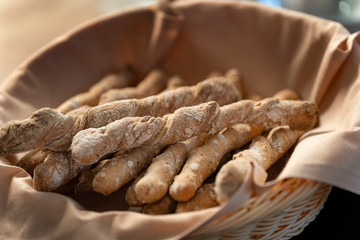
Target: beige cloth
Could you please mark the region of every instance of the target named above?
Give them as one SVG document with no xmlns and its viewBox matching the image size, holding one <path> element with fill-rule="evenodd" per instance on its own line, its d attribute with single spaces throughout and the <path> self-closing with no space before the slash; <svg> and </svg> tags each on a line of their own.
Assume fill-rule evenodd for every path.
<svg viewBox="0 0 360 240">
<path fill-rule="evenodd" d="M 200 81 L 211 71 L 225 71 L 231 68 L 238 68 L 244 75 L 246 88 L 263 96 L 270 96 L 284 87 L 296 89 L 304 99 L 315 101 L 320 107 L 320 119 L 319 126 L 302 137 L 286 167 L 270 185 L 283 178 L 298 177 L 321 181 L 360 194 L 360 85 L 359 69 L 360 55 L 360 37 L 358 33 L 350 34 L 339 24 L 303 14 L 246 2 L 224 2 L 180 1 L 174 3 L 175 12 L 156 12 L 154 8 L 144 8 L 118 13 L 95 20 L 57 39 L 24 62 L 0 87 L 0 123 L 15 119 L 25 119 L 36 109 L 46 106 L 56 107 L 63 101 L 76 93 L 83 91 L 107 73 L 129 63 L 142 74 L 158 64 L 169 72 L 176 73 L 193 83 Z M 69 197 L 54 193 L 37 192 L 33 190 L 31 177 L 21 169 L 11 165 L 3 156 L 0 161 L 0 239 L 152 239 L 177 238 L 197 229 L 201 223 L 206 223 L 239 207 L 249 199 L 251 179 L 262 188 L 266 174 L 254 165 L 258 174 L 249 173 L 249 181 L 226 205 L 203 211 L 157 217 L 122 211 L 121 196 L 115 196 L 107 200 L 95 196 L 86 203 L 86 209 Z M 118 204 L 117 211 L 101 211 Z"/>
</svg>

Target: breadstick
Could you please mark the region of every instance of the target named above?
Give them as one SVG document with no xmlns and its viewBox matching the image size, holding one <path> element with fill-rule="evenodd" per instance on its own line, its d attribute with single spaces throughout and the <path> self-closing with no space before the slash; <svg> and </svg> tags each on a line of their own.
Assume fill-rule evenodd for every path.
<svg viewBox="0 0 360 240">
<path fill-rule="evenodd" d="M 110 102 L 119 100 L 137 98 L 142 98 L 157 94 L 166 88 L 167 82 L 169 77 L 165 72 L 160 69 L 153 69 L 136 87 L 118 88 L 114 88 L 107 91 L 101 95 L 98 104 L 99 105 Z"/>
<path fill-rule="evenodd" d="M 264 98 L 262 96 L 254 92 L 248 92 L 245 96 L 246 99 L 248 99 L 256 101 L 260 101 Z"/>
<path fill-rule="evenodd" d="M 218 206 L 219 205 L 216 199 L 216 194 L 214 190 L 214 183 L 210 183 L 202 185 L 199 189 L 198 189 L 193 197 L 189 200 L 185 202 L 178 202 L 176 208 L 175 213 L 179 213 L 186 212 L 195 211 L 209 208 Z"/>
<path fill-rule="evenodd" d="M 75 177 L 74 177 L 62 185 L 60 187 L 53 190 L 51 192 L 57 193 L 65 195 L 69 194 L 73 194 L 74 190 L 75 187 L 78 181 L 79 180 Z"/>
<path fill-rule="evenodd" d="M 169 195 L 166 195 L 166 196 L 159 200 L 159 201 L 149 204 L 144 205 L 142 212 L 146 214 L 155 215 L 160 215 L 174 213 L 174 212 L 176 208 L 176 201 L 172 199 Z"/>
<path fill-rule="evenodd" d="M 89 109 L 90 109 L 90 106 L 88 105 L 83 105 L 79 107 L 71 110 L 66 113 L 65 115 L 81 116 L 83 114 Z"/>
<path fill-rule="evenodd" d="M 256 136 L 262 132 L 262 128 L 254 125 L 252 126 L 245 124 L 238 124 L 222 131 L 216 134 L 209 139 L 207 141 L 204 145 L 197 148 L 192 151 L 183 168 L 180 174 L 176 176 L 170 188 L 170 194 L 176 201 L 187 201 L 194 196 L 195 192 L 202 184 L 218 167 L 223 156 L 233 150 L 240 148 L 252 140 Z M 297 93 L 289 89 L 285 89 L 276 93 L 273 97 L 282 100 L 295 100 L 299 99 Z M 226 73 L 229 76 L 238 74 L 235 70 L 231 70 Z"/>
<path fill-rule="evenodd" d="M 273 128 L 267 137 L 261 136 L 256 137 L 251 144 L 248 150 L 242 151 L 234 155 L 232 160 L 223 165 L 217 174 L 215 182 L 215 190 L 217 197 L 217 201 L 220 203 L 226 202 L 240 186 L 247 171 L 251 168 L 250 161 L 255 161 L 266 170 L 293 146 L 299 138 L 304 132 L 303 130 L 292 130 L 287 125 Z"/>
<path fill-rule="evenodd" d="M 167 193 L 170 186 L 173 180 L 176 175 L 181 169 L 187 157 L 189 151 L 203 144 L 210 134 L 201 134 L 186 141 L 173 144 L 167 148 L 159 155 L 154 158 L 149 166 L 146 170 L 143 177 L 141 177 L 138 181 L 134 183 L 135 185 L 134 189 L 138 200 L 143 203 L 152 203 L 159 200 L 164 197 Z"/>
<path fill-rule="evenodd" d="M 300 97 L 298 93 L 291 89 L 286 89 L 288 88 L 284 89 L 283 89 L 277 92 L 274 96 L 274 98 L 277 98 L 281 100 L 300 100 Z"/>
<path fill-rule="evenodd" d="M 26 171 L 31 175 L 33 175 L 33 172 L 36 166 L 42 163 L 51 151 L 47 150 L 31 150 L 26 154 L 18 161 L 16 165 L 22 168 Z M 84 113 L 91 106 L 85 105 L 82 106 L 76 109 L 74 109 L 66 113 L 66 115 L 80 115 Z"/>
<path fill-rule="evenodd" d="M 109 74 L 96 83 L 86 92 L 78 94 L 70 98 L 56 108 L 61 113 L 66 113 L 83 105 L 95 106 L 98 102 L 101 94 L 112 88 L 122 88 L 130 86 L 135 83 L 135 76 L 131 69 L 127 67 L 120 72 L 116 73 Z"/>
<path fill-rule="evenodd" d="M 184 79 L 177 75 L 172 76 L 169 80 L 168 80 L 166 89 L 163 91 L 167 91 L 175 89 L 186 85 L 186 83 Z"/>
<path fill-rule="evenodd" d="M 135 187 L 137 183 L 145 174 L 146 170 L 144 170 L 136 177 L 132 183 L 128 188 L 125 194 L 125 199 L 129 206 L 135 207 L 139 207 L 144 205 L 144 203 L 139 200 L 136 193 L 135 188 Z"/>
<path fill-rule="evenodd" d="M 194 196 L 195 192 L 203 183 L 218 167 L 224 155 L 231 151 L 239 148 L 245 145 L 262 132 L 262 127 L 254 125 L 244 124 L 236 124 L 217 133 L 208 139 L 205 144 L 191 151 L 189 156 L 184 166 L 179 174 L 175 178 L 169 190 L 171 196 L 178 201 L 187 201 Z"/>
<path fill-rule="evenodd" d="M 115 152 L 124 152 L 133 148 L 146 144 L 152 147 L 160 146 L 162 147 L 186 140 L 201 133 L 208 133 L 212 134 L 232 125 L 239 123 L 250 123 L 262 126 L 264 130 L 268 130 L 276 126 L 283 125 L 288 125 L 295 129 L 310 129 L 316 124 L 317 120 L 318 108 L 314 103 L 307 101 L 298 101 L 282 100 L 269 98 L 259 102 L 248 100 L 244 100 L 221 107 L 214 101 L 209 102 L 190 107 L 184 107 L 177 110 L 172 114 L 169 114 L 162 117 L 130 117 L 115 121 L 101 128 L 91 128 L 80 131 L 74 137 L 71 145 L 72 157 L 81 164 L 92 164 L 96 162 L 105 155 Z"/>
<path fill-rule="evenodd" d="M 32 176 L 35 168 L 40 164 L 43 163 L 46 158 L 51 151 L 47 150 L 31 150 L 22 157 L 16 164 L 17 166 L 22 168 L 28 173 Z"/>
<path fill-rule="evenodd" d="M 285 88 L 285 89 L 280 90 L 274 94 L 273 98 L 277 98 L 280 100 L 299 100 L 301 99 L 298 93 L 291 89 L 289 89 Z M 252 100 L 259 101 L 263 98 L 258 94 L 253 92 L 248 92 L 250 93 L 246 94 L 246 99 L 250 99 Z"/>
<path fill-rule="evenodd" d="M 11 121 L 3 125 L 0 129 L 0 155 L 4 155 L 13 153 L 17 153 L 34 149 L 49 149 L 55 151 L 63 151 L 68 149 L 75 134 L 81 130 L 88 128 L 98 128 L 119 119 L 130 116 L 162 116 L 184 106 L 192 106 L 204 102 L 216 100 L 220 106 L 242 99 L 241 90 L 237 89 L 237 82 L 231 82 L 224 78 L 214 78 L 201 82 L 196 85 L 190 87 L 186 86 L 141 99 L 122 100 L 90 108 L 82 116 L 64 115 L 53 109 L 49 108 L 43 108 L 34 112 L 30 118 L 20 121 Z"/>
<path fill-rule="evenodd" d="M 128 211 L 133 212 L 142 213 L 143 209 L 143 206 L 129 206 L 127 210 Z"/>
<path fill-rule="evenodd" d="M 237 69 L 233 68 L 225 72 L 225 78 L 227 78 L 230 82 L 234 82 L 234 84 L 237 84 L 237 90 L 238 88 L 241 92 L 241 97 L 242 95 L 244 99 L 246 94 L 244 84 L 242 76 Z"/>
<path fill-rule="evenodd" d="M 211 71 L 213 72 L 208 73 L 207 78 L 218 77 L 220 77 L 224 75 L 219 71 Z"/>
<path fill-rule="evenodd" d="M 3 157 L 5 158 L 3 159 L 7 161 L 9 165 L 16 165 L 19 160 L 17 155 L 13 154 L 5 154 Z"/>
<path fill-rule="evenodd" d="M 75 187 L 75 193 L 78 194 L 85 193 L 90 191 L 93 190 L 92 186 L 93 180 L 95 176 L 101 169 L 108 160 L 104 160 L 100 162 L 93 168 L 84 170 L 80 173 L 79 180 Z"/>
<path fill-rule="evenodd" d="M 152 158 L 158 154 L 161 149 L 157 148 L 145 147 L 140 147 L 132 150 L 123 155 L 116 156 L 108 160 L 100 169 L 93 179 L 93 190 L 106 196 L 119 189 L 124 185 L 134 178 L 150 163 Z"/>
<path fill-rule="evenodd" d="M 65 184 L 72 179 L 83 169 L 90 167 L 82 165 L 72 160 L 70 151 L 66 151 L 64 152 L 51 152 L 46 158 L 44 162 L 40 164 L 34 169 L 33 184 L 34 189 L 40 191 L 53 191 L 61 186 Z"/>
</svg>

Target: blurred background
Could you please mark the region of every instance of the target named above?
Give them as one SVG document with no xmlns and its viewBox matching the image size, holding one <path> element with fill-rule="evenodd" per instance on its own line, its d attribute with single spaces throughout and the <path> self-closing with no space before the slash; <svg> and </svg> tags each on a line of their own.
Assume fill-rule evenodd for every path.
<svg viewBox="0 0 360 240">
<path fill-rule="evenodd" d="M 108 14 L 119 10 L 154 4 L 156 0 L 57 0 L 0 0 L 0 83 L 24 60 L 40 48 L 61 34 L 88 20 L 101 15 Z M 351 32 L 360 31 L 360 0 L 258 0 L 258 2 L 275 7 L 281 7 L 304 12 L 340 22 Z"/>
</svg>

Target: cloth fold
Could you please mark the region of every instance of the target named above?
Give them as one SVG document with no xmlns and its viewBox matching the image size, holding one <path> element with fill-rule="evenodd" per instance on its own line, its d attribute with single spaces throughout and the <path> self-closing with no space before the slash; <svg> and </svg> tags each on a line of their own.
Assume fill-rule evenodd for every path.
<svg viewBox="0 0 360 240">
<path fill-rule="evenodd" d="M 147 50 L 145 60 L 143 64 L 143 69 L 141 70 L 142 76 L 148 72 L 158 64 L 165 56 L 169 51 L 173 43 L 176 39 L 180 29 L 185 17 L 181 12 L 171 6 L 171 2 L 165 0 L 163 1 L 159 1 L 155 9 L 155 16 L 154 23 Z"/>
</svg>

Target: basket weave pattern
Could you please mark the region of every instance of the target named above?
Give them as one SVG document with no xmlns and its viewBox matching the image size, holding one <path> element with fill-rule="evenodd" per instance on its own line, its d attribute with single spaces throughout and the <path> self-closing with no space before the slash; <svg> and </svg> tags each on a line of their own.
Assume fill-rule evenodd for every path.
<svg viewBox="0 0 360 240">
<path fill-rule="evenodd" d="M 313 181 L 296 178 L 281 181 L 265 193 L 250 199 L 247 204 L 226 218 L 219 220 L 195 233 L 188 239 L 289 239 L 301 233 L 308 224 L 313 221 L 324 205 L 331 190 L 331 186 Z"/>
</svg>

